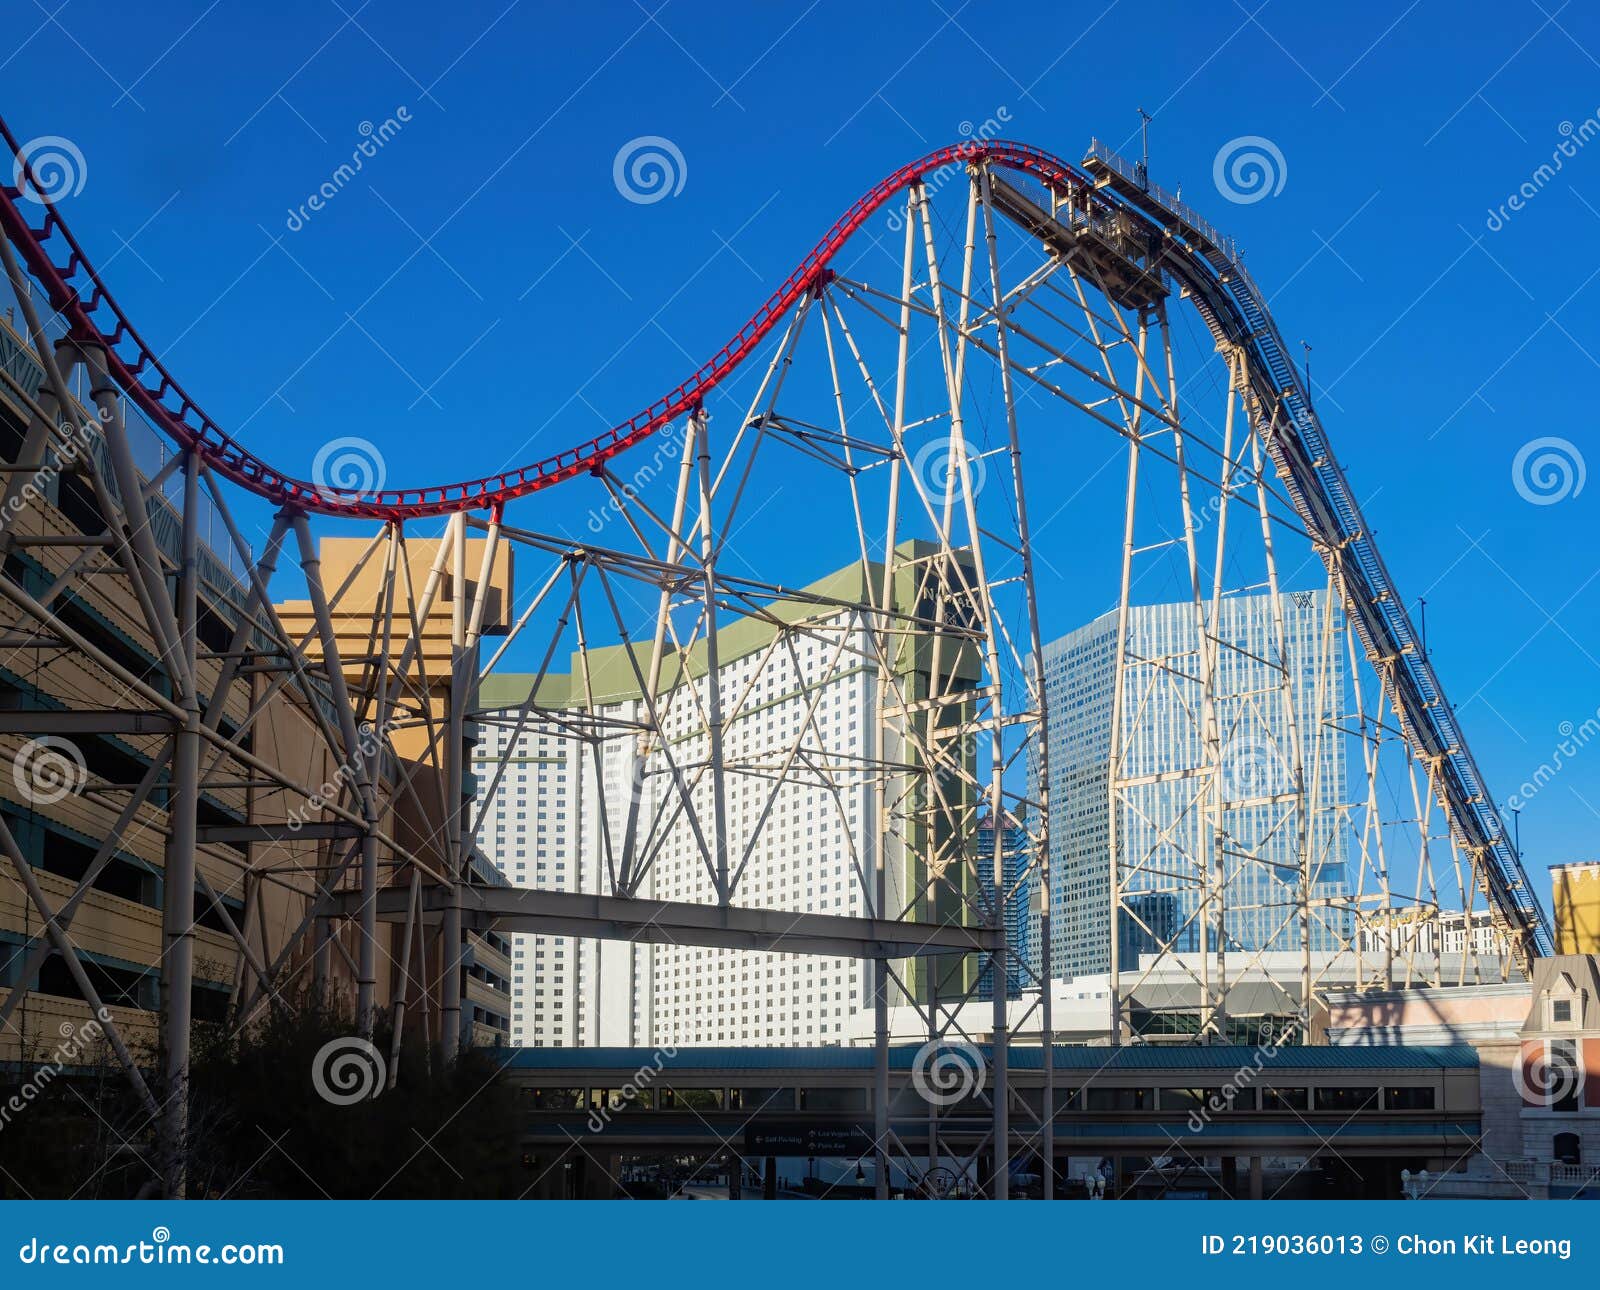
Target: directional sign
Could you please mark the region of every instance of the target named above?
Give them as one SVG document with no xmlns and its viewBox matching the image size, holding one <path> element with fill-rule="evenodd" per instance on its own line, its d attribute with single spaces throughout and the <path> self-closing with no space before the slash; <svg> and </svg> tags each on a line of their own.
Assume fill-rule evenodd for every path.
<svg viewBox="0 0 1600 1290">
<path fill-rule="evenodd" d="M 751 1155 L 775 1155 L 855 1158 L 872 1154 L 875 1148 L 870 1132 L 861 1124 L 776 1122 L 757 1120 L 746 1127 L 745 1152 Z"/>
</svg>

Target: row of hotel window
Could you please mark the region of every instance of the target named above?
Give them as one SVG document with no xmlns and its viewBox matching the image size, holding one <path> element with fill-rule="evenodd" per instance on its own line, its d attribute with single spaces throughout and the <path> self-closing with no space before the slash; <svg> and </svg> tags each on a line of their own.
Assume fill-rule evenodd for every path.
<svg viewBox="0 0 1600 1290">
<path fill-rule="evenodd" d="M 1365 1086 L 1326 1085 L 1251 1088 L 1187 1087 L 1116 1087 L 1058 1088 L 1055 1093 L 1056 1111 L 1118 1112 L 1145 1111 L 1311 1112 L 1424 1111 L 1436 1108 L 1436 1088 L 1429 1086 Z M 851 1112 L 868 1110 L 868 1089 L 857 1087 L 686 1087 L 600 1088 L 525 1086 L 520 1091 L 526 1109 L 537 1111 L 780 1111 Z M 912 1086 L 903 1086 L 894 1093 L 892 1107 L 897 1112 L 925 1104 Z M 1016 1091 L 1025 1101 L 1038 1106 L 1043 1090 L 1023 1088 Z M 973 1110 L 985 1105 L 975 1097 L 968 1103 Z"/>
</svg>

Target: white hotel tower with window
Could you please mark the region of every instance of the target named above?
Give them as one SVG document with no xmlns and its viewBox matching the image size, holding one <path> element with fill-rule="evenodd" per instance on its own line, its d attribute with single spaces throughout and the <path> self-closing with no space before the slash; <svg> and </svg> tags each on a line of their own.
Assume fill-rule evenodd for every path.
<svg viewBox="0 0 1600 1290">
<path fill-rule="evenodd" d="M 864 628 L 852 612 L 779 602 L 761 618 L 736 619 L 718 632 L 729 872 L 738 874 L 735 905 L 847 916 L 872 913 L 867 888 L 878 831 L 875 813 L 879 672 Z M 522 1047 L 717 1044 L 768 1046 L 843 1044 L 853 1015 L 871 1009 L 871 966 L 852 958 L 514 934 L 512 1042 Z M 623 844 L 643 700 L 623 646 L 589 650 L 570 675 L 547 675 L 517 735 L 518 713 L 536 677 L 499 675 L 485 680 L 480 698 L 477 791 L 485 819 L 477 841 L 486 858 L 514 885 L 564 891 L 611 892 L 613 870 Z M 645 756 L 636 852 L 647 865 L 637 896 L 712 905 L 715 891 L 702 842 L 679 807 L 674 766 L 690 781 L 698 819 L 713 818 L 705 727 L 707 682 L 700 649 L 691 649 L 686 683 L 668 666 L 659 703 L 663 738 Z M 863 599 L 854 568 L 813 585 L 847 604 Z M 889 860 L 888 907 L 899 911 L 913 886 Z M 501 759 L 507 762 L 491 798 L 489 792 Z M 798 740 L 804 756 L 785 762 Z"/>
</svg>

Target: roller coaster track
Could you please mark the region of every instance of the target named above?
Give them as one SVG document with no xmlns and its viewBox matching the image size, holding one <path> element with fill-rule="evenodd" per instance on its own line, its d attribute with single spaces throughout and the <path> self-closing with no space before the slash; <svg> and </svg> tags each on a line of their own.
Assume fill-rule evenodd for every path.
<svg viewBox="0 0 1600 1290">
<path fill-rule="evenodd" d="M 852 204 L 775 292 L 718 352 L 686 380 L 636 415 L 582 444 L 534 464 L 476 480 L 363 494 L 301 480 L 279 471 L 229 436 L 184 389 L 134 327 L 53 205 L 42 204 L 43 221 L 35 228 L 18 184 L 0 188 L 0 225 L 76 343 L 104 350 L 111 379 L 178 446 L 196 452 L 215 473 L 293 512 L 396 522 L 480 510 L 498 513 L 506 503 L 597 467 L 694 410 L 745 361 L 797 303 L 830 280 L 830 263 L 859 228 L 898 194 L 944 167 L 985 165 L 1019 175 L 1090 209 L 1128 219 L 1158 247 L 1161 269 L 1186 288 L 1219 344 L 1242 349 L 1256 408 L 1273 423 L 1267 445 L 1298 512 L 1326 562 L 1341 564 L 1349 611 L 1372 661 L 1388 677 L 1393 703 L 1419 756 L 1433 768 L 1456 842 L 1472 857 L 1493 911 L 1526 960 L 1552 951 L 1550 927 L 1404 606 L 1262 296 L 1230 243 L 1197 217 L 1146 189 L 1143 201 L 1127 184 L 1098 184 L 1090 172 L 1026 144 L 991 139 L 944 147 L 894 171 Z M 0 131 L 17 162 L 16 177 L 31 176 L 15 135 L 0 121 Z M 1093 153 L 1105 167 L 1115 168 L 1115 158 Z"/>
</svg>

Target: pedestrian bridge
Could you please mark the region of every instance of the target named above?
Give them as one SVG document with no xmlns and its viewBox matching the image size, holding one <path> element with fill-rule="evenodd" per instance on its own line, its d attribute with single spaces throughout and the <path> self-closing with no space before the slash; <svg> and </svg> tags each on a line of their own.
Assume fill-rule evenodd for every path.
<svg viewBox="0 0 1600 1290">
<path fill-rule="evenodd" d="M 1389 1194 L 1401 1168 L 1448 1169 L 1473 1152 L 1482 1133 L 1478 1056 L 1470 1046 L 1363 1048 L 1219 1046 L 1056 1047 L 1049 1104 L 1057 1179 L 1067 1179 L 1072 1160 L 1106 1160 L 1121 1185 L 1149 1175 L 1151 1161 L 1193 1166 L 1218 1179 L 1240 1179 L 1241 1157 L 1248 1177 L 1235 1194 L 1259 1195 L 1263 1159 L 1289 1156 L 1338 1166 L 1356 1193 Z M 626 1195 L 630 1164 L 661 1157 L 689 1166 L 697 1158 L 769 1177 L 777 1159 L 871 1161 L 875 1153 L 875 1052 L 868 1048 L 703 1048 L 670 1050 L 639 1048 L 520 1049 L 506 1065 L 522 1111 L 523 1164 L 536 1173 L 535 1191 L 555 1195 Z M 980 1079 L 990 1054 L 904 1045 L 888 1049 L 888 1130 L 905 1156 L 936 1162 L 947 1155 L 974 1156 L 989 1169 L 994 1107 Z M 1038 1174 L 1040 1133 L 1046 1105 L 1043 1049 L 1012 1047 L 1009 1063 L 1012 1168 Z"/>
</svg>

